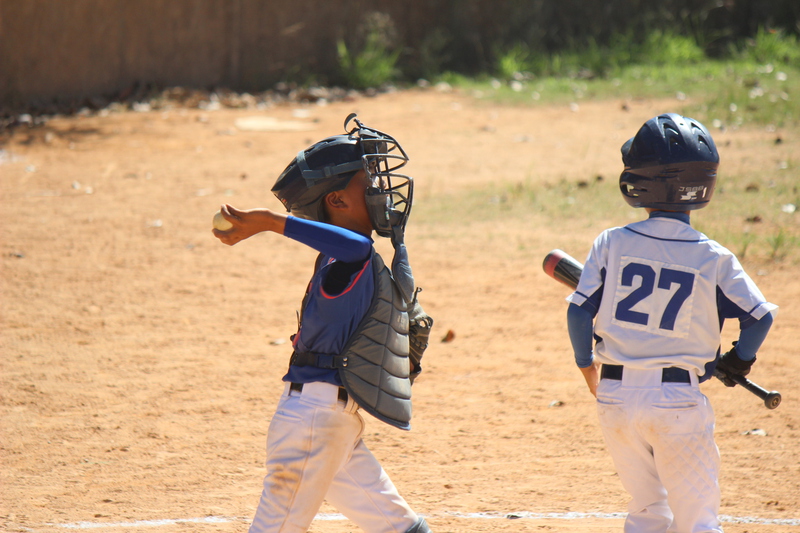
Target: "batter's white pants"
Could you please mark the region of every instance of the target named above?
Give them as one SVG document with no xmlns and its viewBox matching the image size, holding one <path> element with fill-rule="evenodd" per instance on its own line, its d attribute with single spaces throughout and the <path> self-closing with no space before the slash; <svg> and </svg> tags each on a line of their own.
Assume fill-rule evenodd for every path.
<svg viewBox="0 0 800 533">
<path fill-rule="evenodd" d="M 352 397 L 346 404 L 338 399 L 338 387 L 324 383 L 309 383 L 304 385 L 302 392 L 290 391 L 288 382 L 269 427 L 267 439 L 267 472 L 259 505 L 249 531 L 253 533 L 305 533 L 325 499 L 367 533 L 406 533 L 419 518 L 398 492 L 386 473 L 361 439 L 365 424 Z"/>
<path fill-rule="evenodd" d="M 713 410 L 706 396 L 699 390 L 696 376 L 692 374 L 692 383 L 661 383 L 661 369 L 643 370 L 624 367 L 622 380 L 601 379 L 597 392 L 597 409 L 604 438 L 623 486 L 631 496 L 624 531 L 628 533 L 722 533 L 718 515 L 720 503 L 719 475 L 720 455 L 713 436 L 715 420 Z"/>
</svg>

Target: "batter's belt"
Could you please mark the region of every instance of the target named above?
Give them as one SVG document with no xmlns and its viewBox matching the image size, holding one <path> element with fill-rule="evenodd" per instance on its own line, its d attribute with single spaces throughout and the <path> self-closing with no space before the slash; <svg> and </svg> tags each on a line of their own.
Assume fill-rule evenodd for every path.
<svg viewBox="0 0 800 533">
<path fill-rule="evenodd" d="M 689 372 L 684 369 L 676 367 L 662 368 L 662 382 L 677 383 L 685 383 L 690 384 L 691 380 Z M 620 365 L 615 365 L 603 364 L 601 370 L 601 379 L 622 380 L 624 366 Z"/>
</svg>

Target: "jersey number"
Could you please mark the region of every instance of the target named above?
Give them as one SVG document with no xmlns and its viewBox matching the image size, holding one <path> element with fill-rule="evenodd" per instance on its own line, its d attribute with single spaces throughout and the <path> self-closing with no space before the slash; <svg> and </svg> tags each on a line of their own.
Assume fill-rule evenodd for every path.
<svg viewBox="0 0 800 533">
<path fill-rule="evenodd" d="M 638 263 L 629 263 L 622 269 L 621 285 L 628 287 L 633 286 L 634 278 L 638 277 L 641 281 L 639 286 L 619 302 L 615 314 L 617 320 L 643 325 L 647 325 L 649 320 L 649 314 L 631 310 L 635 305 L 652 294 L 656 285 L 656 271 L 649 265 Z M 659 325 L 660 329 L 673 331 L 677 317 L 682 305 L 691 294 L 694 282 L 695 275 L 689 272 L 674 270 L 665 267 L 660 269 L 657 286 L 660 289 L 671 290 L 673 284 L 678 284 L 677 289 L 665 307 Z"/>
</svg>

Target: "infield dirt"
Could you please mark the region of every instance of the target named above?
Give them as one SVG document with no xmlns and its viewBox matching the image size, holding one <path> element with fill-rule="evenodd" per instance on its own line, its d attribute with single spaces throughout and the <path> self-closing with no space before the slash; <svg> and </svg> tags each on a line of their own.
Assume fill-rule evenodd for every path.
<svg viewBox="0 0 800 533">
<path fill-rule="evenodd" d="M 627 499 L 602 441 L 592 398 L 574 364 L 565 326 L 567 288 L 544 276 L 540 262 L 552 248 L 563 248 L 582 261 L 598 232 L 627 218 L 590 219 L 578 205 L 556 218 L 538 213 L 489 216 L 462 199 L 495 186 L 590 181 L 594 187 L 613 187 L 620 170 L 619 147 L 647 118 L 675 108 L 677 101 L 588 102 L 573 111 L 566 106 L 517 107 L 488 104 L 457 93 L 412 90 L 320 106 L 284 105 L 260 111 L 180 109 L 54 118 L 43 128 L 15 131 L 0 152 L 2 307 L 0 399 L 0 525 L 7 531 L 58 531 L 85 521 L 108 531 L 246 531 L 260 494 L 268 423 L 280 394 L 301 298 L 311 270 L 315 252 L 274 234 L 258 236 L 230 248 L 211 235 L 211 217 L 223 201 L 240 208 L 281 206 L 268 190 L 299 148 L 342 130 L 343 117 L 355 110 L 364 123 L 395 135 L 412 158 L 406 170 L 416 179 L 416 202 L 406 239 L 425 308 L 436 320 L 422 375 L 415 384 L 413 431 L 404 433 L 368 417 L 364 438 L 409 502 L 439 532 L 621 531 L 623 521 L 602 516 L 625 511 Z M 743 262 L 766 296 L 782 308 L 750 377 L 783 393 L 783 405 L 769 412 L 754 395 L 713 380 L 702 386 L 715 407 L 722 462 L 722 515 L 759 518 L 753 523 L 724 523 L 727 532 L 800 532 L 800 356 L 800 281 L 796 264 L 757 258 Z M 798 130 L 781 131 L 783 143 L 774 144 L 775 133 L 748 128 L 715 133 L 724 165 L 754 174 L 800 147 Z M 312 532 L 360 531 L 348 521 L 315 521 Z M 209 516 L 229 519 L 215 523 L 143 523 Z M 255 131 L 267 116 L 280 122 L 287 131 Z M 525 513 L 556 513 L 560 518 L 533 517 Z M 503 201 L 487 193 L 485 205 Z M 736 337 L 726 328 L 724 346 Z"/>
</svg>

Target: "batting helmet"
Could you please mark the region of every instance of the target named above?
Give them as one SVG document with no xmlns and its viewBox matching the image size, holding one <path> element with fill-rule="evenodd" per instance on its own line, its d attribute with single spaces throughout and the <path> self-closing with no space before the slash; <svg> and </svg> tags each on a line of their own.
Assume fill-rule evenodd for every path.
<svg viewBox="0 0 800 533">
<path fill-rule="evenodd" d="M 394 226 L 405 227 L 412 206 L 413 178 L 394 172 L 408 162 L 408 157 L 394 137 L 363 125 L 352 112 L 345 120 L 344 127 L 347 133 L 326 138 L 299 152 L 282 173 L 271 190 L 293 216 L 319 221 L 325 221 L 324 198 L 328 193 L 344 189 L 359 170 L 364 170 L 370 181 L 365 200 L 373 227 L 380 236 L 390 237 Z M 348 124 L 354 120 L 356 126 L 347 131 Z"/>
<path fill-rule="evenodd" d="M 710 133 L 699 121 L 673 113 L 660 115 L 647 121 L 633 138 L 624 143 L 621 149 L 625 169 L 620 176 L 620 190 L 630 206 L 677 211 L 695 210 L 705 207 L 711 199 L 714 190 L 719 162 L 719 154 Z"/>
</svg>

